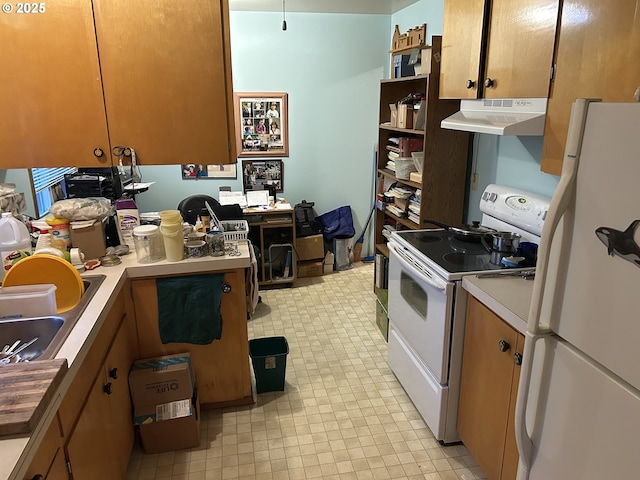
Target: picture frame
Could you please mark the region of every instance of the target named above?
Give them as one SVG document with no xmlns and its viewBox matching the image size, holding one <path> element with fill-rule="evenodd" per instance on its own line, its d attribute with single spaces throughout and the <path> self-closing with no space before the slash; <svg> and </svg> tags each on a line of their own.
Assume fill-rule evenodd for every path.
<svg viewBox="0 0 640 480">
<path fill-rule="evenodd" d="M 242 167 L 243 187 L 245 193 L 250 190 L 268 189 L 277 192 L 283 192 L 283 187 L 284 165 L 282 160 L 278 159 L 267 159 L 265 160 L 242 160 Z"/>
<path fill-rule="evenodd" d="M 237 179 L 237 164 L 181 164 L 182 179 L 210 179 L 223 178 L 228 179 L 230 178 Z"/>
<path fill-rule="evenodd" d="M 237 131 L 236 136 L 238 157 L 288 157 L 288 95 L 284 92 L 265 92 L 243 93 L 234 92 L 234 98 L 235 118 Z"/>
</svg>

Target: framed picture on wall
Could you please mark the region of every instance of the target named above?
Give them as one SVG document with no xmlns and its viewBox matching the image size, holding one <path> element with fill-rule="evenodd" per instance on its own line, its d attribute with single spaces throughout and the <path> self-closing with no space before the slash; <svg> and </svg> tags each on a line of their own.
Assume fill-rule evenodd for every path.
<svg viewBox="0 0 640 480">
<path fill-rule="evenodd" d="M 243 176 L 243 181 L 244 191 L 263 189 L 275 189 L 275 192 L 283 192 L 283 164 L 282 160 L 242 160 Z"/>
<path fill-rule="evenodd" d="M 234 93 L 234 100 L 237 135 L 237 149 L 239 157 L 268 157 L 273 156 L 284 157 L 288 156 L 288 124 L 287 93 L 278 92 L 264 93 Z"/>
<path fill-rule="evenodd" d="M 237 169 L 236 164 L 206 164 L 208 165 L 200 164 L 181 164 L 182 172 L 182 179 L 194 179 L 237 178 Z"/>
</svg>

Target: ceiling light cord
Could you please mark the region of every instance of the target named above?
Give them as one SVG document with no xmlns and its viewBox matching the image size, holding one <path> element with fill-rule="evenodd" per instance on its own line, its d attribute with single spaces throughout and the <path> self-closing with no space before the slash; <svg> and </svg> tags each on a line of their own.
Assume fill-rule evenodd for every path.
<svg viewBox="0 0 640 480">
<path fill-rule="evenodd" d="M 285 31 L 287 30 L 287 25 L 285 17 L 285 0 L 282 0 L 282 12 L 283 16 L 282 25 L 282 30 Z"/>
</svg>

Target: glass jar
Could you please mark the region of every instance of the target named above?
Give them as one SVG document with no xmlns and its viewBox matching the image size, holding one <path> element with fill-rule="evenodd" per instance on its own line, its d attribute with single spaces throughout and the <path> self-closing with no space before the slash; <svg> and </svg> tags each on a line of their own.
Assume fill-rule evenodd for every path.
<svg viewBox="0 0 640 480">
<path fill-rule="evenodd" d="M 210 256 L 225 256 L 225 250 L 224 233 L 215 227 L 207 233 L 206 238 L 207 243 Z"/>
</svg>

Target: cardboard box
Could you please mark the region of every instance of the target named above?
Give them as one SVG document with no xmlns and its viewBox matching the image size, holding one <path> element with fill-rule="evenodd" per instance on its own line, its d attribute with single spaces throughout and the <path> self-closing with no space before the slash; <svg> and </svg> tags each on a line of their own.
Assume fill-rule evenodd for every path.
<svg viewBox="0 0 640 480">
<path fill-rule="evenodd" d="M 324 258 L 324 243 L 322 234 L 315 235 L 304 237 L 296 237 L 296 248 L 297 256 L 299 261 L 320 259 Z"/>
<path fill-rule="evenodd" d="M 134 408 L 146 408 L 181 400 L 192 398 L 195 387 L 195 381 L 189 353 L 183 353 L 134 361 L 129 377 L 129 385 Z"/>
<path fill-rule="evenodd" d="M 88 221 L 75 221 L 71 222 L 70 235 L 72 246 L 79 249 L 84 255 L 86 260 L 93 259 L 97 259 L 105 255 L 106 251 L 106 243 L 104 223 L 107 220 L 105 219 L 100 219 Z"/>
<path fill-rule="evenodd" d="M 322 276 L 323 274 L 323 261 L 312 260 L 310 261 L 303 261 L 298 263 L 297 276 L 299 278 Z"/>
<path fill-rule="evenodd" d="M 323 261 L 323 271 L 324 275 L 332 273 L 334 269 L 334 264 L 335 258 L 334 253 L 328 251 Z"/>
<path fill-rule="evenodd" d="M 153 454 L 195 447 L 200 444 L 200 406 L 196 390 L 193 397 L 152 407 L 137 408 L 134 412 L 134 420 L 139 429 L 140 438 L 143 450 L 146 454 Z"/>
</svg>

